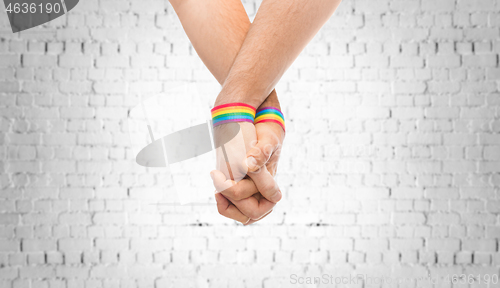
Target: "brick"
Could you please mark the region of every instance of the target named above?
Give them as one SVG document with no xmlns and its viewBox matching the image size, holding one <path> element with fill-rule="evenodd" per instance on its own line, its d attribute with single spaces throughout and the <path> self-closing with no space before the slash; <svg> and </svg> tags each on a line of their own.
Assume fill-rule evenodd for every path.
<svg viewBox="0 0 500 288">
<path fill-rule="evenodd" d="M 385 55 L 357 55 L 359 56 L 355 56 L 354 60 L 356 68 L 357 67 L 371 67 L 384 68 L 389 66 L 389 57 Z"/>
<path fill-rule="evenodd" d="M 101 213 L 96 213 L 93 218 L 93 221 L 95 221 L 95 223 L 102 224 L 110 224 L 110 225 L 114 224 L 121 225 L 125 223 L 125 215 L 122 214 L 124 213 L 111 213 L 99 212 Z"/>
<path fill-rule="evenodd" d="M 470 29 L 465 29 L 465 39 L 471 41 L 477 41 L 494 40 L 498 38 L 499 34 L 498 29 L 490 28 L 474 28 Z M 475 49 L 476 54 L 477 52 L 481 53 L 481 49 Z"/>
<path fill-rule="evenodd" d="M 460 189 L 460 193 L 462 198 L 479 199 L 494 199 L 495 196 L 494 189 L 488 188 L 483 188 L 467 187 L 463 187 Z"/>
<path fill-rule="evenodd" d="M 75 161 L 61 161 L 53 160 L 51 161 L 46 161 L 42 163 L 42 170 L 47 173 L 47 172 L 52 173 L 68 173 L 75 172 L 76 170 L 76 165 Z"/>
<path fill-rule="evenodd" d="M 500 172 L 500 161 L 494 161 L 490 162 L 482 162 L 478 163 L 478 172 L 481 173 L 496 173 Z"/>
<path fill-rule="evenodd" d="M 396 107 L 391 109 L 391 116 L 392 118 L 403 119 L 418 119 L 423 118 L 424 112 L 425 111 L 421 108 L 411 107 Z"/>
<path fill-rule="evenodd" d="M 128 193 L 127 189 L 121 188 L 97 188 L 95 192 L 96 197 L 100 199 L 123 199 L 127 198 Z"/>
<path fill-rule="evenodd" d="M 206 249 L 207 245 L 207 241 L 205 238 L 197 237 L 191 237 L 187 238 L 179 237 L 174 239 L 173 245 L 173 249 L 176 250 L 201 250 Z"/>
<path fill-rule="evenodd" d="M 128 56 L 122 55 L 106 55 L 108 56 L 98 57 L 96 60 L 96 67 L 100 68 L 104 67 L 105 68 L 126 68 L 130 66 L 130 60 Z"/>
<path fill-rule="evenodd" d="M 61 224 L 82 225 L 89 225 L 91 222 L 91 215 L 84 213 L 65 213 L 60 215 L 59 220 Z"/>
<path fill-rule="evenodd" d="M 91 56 L 89 55 L 68 55 L 64 54 L 59 56 L 59 63 L 61 67 L 76 68 L 74 67 L 83 68 L 88 68 L 93 66 L 93 60 Z"/>
<path fill-rule="evenodd" d="M 403 41 L 423 41 L 427 38 L 429 34 L 429 30 L 428 29 L 416 28 L 403 28 L 397 27 L 394 29 L 392 29 L 392 33 L 393 39 L 400 39 Z"/>
<path fill-rule="evenodd" d="M 479 144 L 482 145 L 493 145 L 500 144 L 500 135 L 494 134 L 479 133 Z"/>
<path fill-rule="evenodd" d="M 444 108 L 439 108 L 435 107 L 437 108 L 429 108 L 425 109 L 425 111 L 426 117 L 430 118 L 441 119 L 454 118 L 458 118 L 459 116 L 460 110 L 457 108 L 448 108 L 442 107 Z"/>
<path fill-rule="evenodd" d="M 127 40 L 129 34 L 127 29 L 121 28 L 94 28 L 90 30 L 90 35 L 91 35 L 93 39 L 100 41 L 120 41 Z"/>
<path fill-rule="evenodd" d="M 468 251 L 476 251 L 491 252 L 495 252 L 496 250 L 496 241 L 493 239 L 484 240 L 476 239 L 466 239 L 462 241 L 462 249 Z"/>
<path fill-rule="evenodd" d="M 20 246 L 21 248 L 20 241 L 16 240 L 0 239 L 0 252 L 4 253 L 5 252 L 16 252 L 20 251 Z"/>
<path fill-rule="evenodd" d="M 32 266 L 28 266 L 24 267 L 20 267 L 19 272 L 20 278 L 29 278 L 33 279 L 40 278 L 51 278 L 55 277 L 55 271 L 54 267 Z"/>
<path fill-rule="evenodd" d="M 357 188 L 355 194 L 356 192 L 356 198 L 359 199 L 365 200 L 370 199 L 374 199 L 387 198 L 389 195 L 389 190 L 384 188 Z"/>
<path fill-rule="evenodd" d="M 59 239 L 58 244 L 59 242 L 59 251 L 63 252 L 70 251 L 88 251 L 93 248 L 92 241 L 91 239 Z"/>
<path fill-rule="evenodd" d="M 423 11 L 427 11 L 435 13 L 436 12 L 453 12 L 455 9 L 455 2 L 457 1 L 451 0 L 436 1 L 428 0 L 423 0 L 421 4 L 421 8 Z"/>
<path fill-rule="evenodd" d="M 408 136 L 408 143 L 411 144 L 430 144 L 428 145 L 437 144 L 441 144 L 442 142 L 442 135 L 437 133 L 410 133 Z"/>
<path fill-rule="evenodd" d="M 397 251 L 406 250 L 417 250 L 423 248 L 424 243 L 422 239 L 391 239 L 390 242 L 390 249 L 393 250 L 399 250 Z"/>
<path fill-rule="evenodd" d="M 53 251 L 57 250 L 57 242 L 54 240 L 32 239 L 33 240 L 23 239 L 22 244 L 22 251 L 27 252 L 49 251 Z"/>
<path fill-rule="evenodd" d="M 486 146 L 484 149 L 484 158 L 488 160 L 500 160 L 500 146 Z"/>
<path fill-rule="evenodd" d="M 428 215 L 428 220 L 427 222 L 432 225 L 442 225 L 459 224 L 460 220 L 460 219 L 459 215 L 455 214 L 441 213 L 432 213 Z"/>
<path fill-rule="evenodd" d="M 18 82 L 12 81 L 0 81 L 0 92 L 17 92 L 20 90 L 20 86 Z"/>
<path fill-rule="evenodd" d="M 427 85 L 428 89 L 429 92 L 435 94 L 446 94 L 450 93 L 453 94 L 459 92 L 461 87 L 460 83 L 447 81 L 429 81 Z M 443 108 L 445 107 L 441 108 L 438 109 L 442 110 L 447 110 Z M 428 108 L 431 109 L 437 109 L 435 108 Z"/>
<path fill-rule="evenodd" d="M 336 238 L 334 239 L 324 239 L 320 241 L 320 246 L 322 250 L 339 251 L 350 251 L 354 248 L 354 243 L 353 239 L 347 238 Z"/>
<path fill-rule="evenodd" d="M 381 2 L 376 4 L 370 1 L 364 0 L 360 1 L 355 2 L 356 11 L 357 10 L 364 13 L 372 14 L 380 14 L 388 10 L 389 6 L 388 7 L 389 1 L 379 1 Z"/>
<path fill-rule="evenodd" d="M 417 199 L 422 198 L 423 194 L 423 190 L 422 188 L 404 187 L 399 187 L 391 189 L 391 198 L 402 199 Z"/>
<path fill-rule="evenodd" d="M 458 0 L 457 3 L 457 7 L 459 10 L 471 12 L 476 11 L 491 11 L 495 6 L 495 1 L 493 0 L 469 0 L 471 1 L 465 0 Z"/>
<path fill-rule="evenodd" d="M 28 67 L 53 67 L 57 66 L 57 58 L 56 56 L 48 55 L 39 55 L 25 54 L 27 55 L 22 55 L 22 60 L 23 66 Z"/>
<path fill-rule="evenodd" d="M 380 81 L 363 81 L 357 83 L 358 92 L 365 93 L 389 93 L 391 90 L 391 86 L 389 83 Z"/>
<path fill-rule="evenodd" d="M 489 55 L 466 55 L 462 56 L 463 62 L 466 67 L 493 67 L 497 66 L 498 60 L 496 59 L 498 59 L 497 55 L 491 54 Z"/>
<path fill-rule="evenodd" d="M 433 199 L 455 199 L 459 198 L 459 192 L 457 188 L 427 188 L 429 189 L 425 189 L 424 193 L 426 198 Z"/>
<path fill-rule="evenodd" d="M 0 67 L 6 67 L 15 66 L 13 67 L 19 66 L 21 62 L 21 58 L 19 55 L 13 54 L 11 55 L 0 55 Z"/>
<path fill-rule="evenodd" d="M 405 224 L 423 224 L 426 220 L 426 219 L 423 213 L 393 213 L 393 223 L 398 224 L 396 225 Z"/>
<path fill-rule="evenodd" d="M 65 145 L 75 145 L 76 143 L 76 134 L 64 133 L 49 133 L 51 134 L 46 134 L 42 136 L 44 145 L 58 145 L 56 146 Z"/>
<path fill-rule="evenodd" d="M 461 57 L 458 55 L 429 55 L 426 60 L 427 66 L 433 68 L 453 68 L 460 67 L 461 63 Z"/>
<path fill-rule="evenodd" d="M 354 214 L 331 214 L 329 215 L 325 215 L 322 222 L 326 224 L 333 225 L 349 225 L 354 224 L 356 220 L 355 221 L 356 218 Z"/>
<path fill-rule="evenodd" d="M 125 94 L 126 92 L 127 87 L 126 83 L 118 82 L 95 82 L 93 87 L 94 89 L 97 93 L 110 94 Z"/>
<path fill-rule="evenodd" d="M 430 37 L 428 37 L 432 40 L 450 40 L 459 41 L 463 39 L 463 30 L 459 29 L 449 28 L 431 28 L 430 31 Z"/>
<path fill-rule="evenodd" d="M 460 240 L 458 239 L 450 239 L 452 238 L 444 239 L 434 239 L 430 238 L 426 243 L 426 246 L 428 250 L 437 251 L 458 251 L 460 248 Z"/>
<path fill-rule="evenodd" d="M 90 269 L 90 273 L 91 277 L 98 278 L 107 278 L 109 277 L 113 279 L 119 279 L 123 277 L 123 275 L 127 274 L 126 270 L 126 266 L 118 266 L 114 265 L 110 266 L 98 265 L 93 265 Z"/>
<path fill-rule="evenodd" d="M 131 59 L 131 66 L 134 67 L 140 68 L 145 67 L 164 67 L 165 65 L 165 57 L 160 55 L 155 55 L 153 56 L 132 56 Z"/>
<path fill-rule="evenodd" d="M 390 221 L 390 215 L 388 214 L 384 214 L 380 213 L 376 214 L 362 213 L 364 214 L 359 214 L 357 218 L 357 223 L 363 225 L 371 224 L 372 225 L 377 225 L 388 224 Z"/>
<path fill-rule="evenodd" d="M 426 84 L 423 82 L 395 82 L 392 89 L 394 93 L 399 94 L 418 94 L 423 93 L 426 89 Z"/>
<path fill-rule="evenodd" d="M 476 162 L 470 161 L 444 161 L 443 164 L 443 172 L 448 173 L 472 173 L 476 171 Z"/>
</svg>

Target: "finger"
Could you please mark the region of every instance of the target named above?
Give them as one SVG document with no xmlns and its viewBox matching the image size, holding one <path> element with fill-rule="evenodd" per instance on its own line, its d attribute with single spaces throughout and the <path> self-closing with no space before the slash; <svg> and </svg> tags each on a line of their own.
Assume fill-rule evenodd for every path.
<svg viewBox="0 0 500 288">
<path fill-rule="evenodd" d="M 259 218 L 253 221 L 259 221 L 268 216 L 273 210 L 272 208 L 271 210 Z"/>
<path fill-rule="evenodd" d="M 257 140 L 259 141 L 257 143 L 254 147 L 253 146 L 247 154 L 247 157 L 245 162 L 250 172 L 256 171 L 268 162 L 270 158 L 273 153 L 277 148 L 279 144 L 279 141 L 277 137 L 267 136 Z"/>
<path fill-rule="evenodd" d="M 281 200 L 282 194 L 274 178 L 268 170 L 266 166 L 262 166 L 258 171 L 254 172 L 249 172 L 248 175 L 254 182 L 258 190 L 262 195 L 264 197 L 271 202 L 276 203 Z"/>
<path fill-rule="evenodd" d="M 215 200 L 216 198 L 218 212 L 222 215 L 226 217 L 237 221 L 242 223 L 244 225 L 248 223 L 251 219 L 243 214 L 227 199 L 220 193 L 216 193 L 215 196 Z"/>
<path fill-rule="evenodd" d="M 210 171 L 210 175 L 213 181 L 214 186 L 218 192 L 224 191 L 228 189 L 233 186 L 235 182 L 228 179 L 226 177 L 221 171 L 217 170 Z"/>
<path fill-rule="evenodd" d="M 257 188 L 251 179 L 245 178 L 238 182 L 227 180 L 224 174 L 217 170 L 211 172 L 212 181 L 217 191 L 221 193 L 226 197 L 227 197 L 231 200 L 241 200 L 249 197 L 259 192 L 258 191 Z"/>
<path fill-rule="evenodd" d="M 227 197 L 232 201 L 236 201 L 246 199 L 259 192 L 257 189 L 256 185 L 254 183 L 251 179 L 243 179 L 230 187 L 226 189 L 221 191 L 222 194 Z"/>
<path fill-rule="evenodd" d="M 267 169 L 272 176 L 274 177 L 276 175 L 277 171 L 278 162 L 277 161 L 273 161 L 272 157 L 271 159 L 266 165 Z"/>
<path fill-rule="evenodd" d="M 236 201 L 231 201 L 238 209 L 242 213 L 248 217 L 253 220 L 257 220 L 261 218 L 272 210 L 276 204 L 267 200 L 259 194 L 255 195 L 242 200 Z"/>
<path fill-rule="evenodd" d="M 233 185 L 225 177 L 220 171 L 214 170 L 211 173 L 216 189 L 225 189 L 220 192 L 231 201 L 242 214 L 252 219 L 258 219 L 270 211 L 275 205 L 275 203 L 269 201 L 260 195 L 254 183 L 251 179 L 245 179 Z M 250 197 L 255 194 L 257 194 L 254 197 Z"/>
<path fill-rule="evenodd" d="M 261 220 L 269 215 L 273 210 L 270 211 L 266 214 L 264 215 L 260 218 L 256 220 L 249 219 L 251 220 L 246 224 L 243 225 L 250 225 L 256 222 Z"/>
</svg>

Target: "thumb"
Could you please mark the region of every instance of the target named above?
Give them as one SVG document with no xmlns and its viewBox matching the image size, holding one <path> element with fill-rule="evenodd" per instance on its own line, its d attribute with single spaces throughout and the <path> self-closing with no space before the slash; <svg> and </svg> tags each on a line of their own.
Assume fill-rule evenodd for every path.
<svg viewBox="0 0 500 288">
<path fill-rule="evenodd" d="M 257 144 L 251 148 L 247 155 L 245 162 L 250 172 L 254 172 L 258 170 L 268 162 L 272 154 L 276 150 L 276 145 L 271 138 L 266 137 L 258 140 Z"/>
</svg>

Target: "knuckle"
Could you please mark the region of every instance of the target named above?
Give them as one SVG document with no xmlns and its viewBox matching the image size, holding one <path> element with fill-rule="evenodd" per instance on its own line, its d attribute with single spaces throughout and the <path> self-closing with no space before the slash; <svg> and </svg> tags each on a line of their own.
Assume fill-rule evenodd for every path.
<svg viewBox="0 0 500 288">
<path fill-rule="evenodd" d="M 221 205 L 217 205 L 217 209 L 219 214 L 223 216 L 225 216 L 225 210 Z"/>
<path fill-rule="evenodd" d="M 243 199 L 244 199 L 244 198 L 241 191 L 235 191 L 233 195 L 233 199 L 237 201 L 239 201 Z"/>
<path fill-rule="evenodd" d="M 228 189 L 228 191 L 229 197 L 235 200 L 241 200 L 243 196 L 243 192 L 237 185 Z"/>
<path fill-rule="evenodd" d="M 267 192 L 268 193 L 276 191 L 278 188 L 275 182 L 273 181 L 267 181 L 267 182 L 262 184 L 262 190 Z"/>
<path fill-rule="evenodd" d="M 266 144 L 263 149 L 263 154 L 266 156 L 270 156 L 272 153 L 274 149 L 274 145 L 270 144 Z"/>
<path fill-rule="evenodd" d="M 261 157 L 257 157 L 256 160 L 256 165 L 260 167 L 261 166 L 264 164 L 265 164 L 266 160 L 265 157 L 259 156 Z"/>
<path fill-rule="evenodd" d="M 252 210 L 251 212 L 250 210 L 248 217 L 252 219 L 253 220 L 259 219 L 263 214 L 260 212 L 256 210 Z"/>
</svg>

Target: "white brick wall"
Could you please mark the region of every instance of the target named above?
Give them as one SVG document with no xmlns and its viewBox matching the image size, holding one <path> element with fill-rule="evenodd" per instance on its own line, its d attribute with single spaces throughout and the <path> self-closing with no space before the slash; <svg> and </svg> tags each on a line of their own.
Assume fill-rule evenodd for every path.
<svg viewBox="0 0 500 288">
<path fill-rule="evenodd" d="M 287 122 L 287 136 L 280 164 L 279 181 L 284 197 L 272 214 L 258 224 L 243 228 L 219 216 L 214 206 L 150 205 L 170 198 L 162 187 L 172 187 L 170 178 L 162 171 L 137 167 L 127 140 L 127 114 L 139 102 L 138 92 L 157 96 L 182 82 L 205 92 L 207 102 L 214 100 L 218 87 L 190 45 L 171 6 L 165 0 L 133 1 L 83 0 L 73 11 L 49 24 L 12 35 L 5 12 L 0 12 L 0 241 L 0 287 L 66 287 L 317 287 L 290 283 L 291 273 L 299 277 L 346 276 L 363 273 L 370 277 L 445 277 L 454 274 L 499 274 L 500 263 L 500 3 L 496 0 L 346 0 L 289 70 L 277 87 Z M 443 283 L 433 286 L 426 281 L 371 285 L 323 285 L 319 287 L 500 287 L 475 284 L 471 286 Z M 253 19 L 260 1 L 244 0 L 245 7 Z"/>
</svg>

